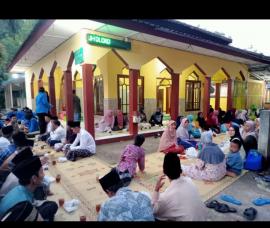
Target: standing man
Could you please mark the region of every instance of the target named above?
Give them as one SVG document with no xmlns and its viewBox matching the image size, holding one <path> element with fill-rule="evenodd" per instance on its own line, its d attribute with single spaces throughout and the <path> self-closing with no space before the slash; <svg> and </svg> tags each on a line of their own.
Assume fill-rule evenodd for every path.
<svg viewBox="0 0 270 228">
<path fill-rule="evenodd" d="M 81 109 L 80 98 L 76 95 L 76 91 L 74 89 L 73 92 L 73 101 L 74 117 L 74 121 L 80 121 L 81 119 Z"/>
<path fill-rule="evenodd" d="M 46 131 L 46 124 L 47 126 L 45 119 L 45 115 L 47 115 L 49 113 L 51 106 L 48 101 L 47 95 L 43 87 L 40 87 L 39 90 L 39 92 L 36 98 L 36 112 L 39 119 L 39 124 L 40 134 L 44 134 Z"/>
</svg>

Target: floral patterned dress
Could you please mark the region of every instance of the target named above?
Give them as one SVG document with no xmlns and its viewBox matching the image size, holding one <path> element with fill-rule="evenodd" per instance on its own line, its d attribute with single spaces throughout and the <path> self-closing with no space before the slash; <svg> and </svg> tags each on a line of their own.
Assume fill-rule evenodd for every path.
<svg viewBox="0 0 270 228">
<path fill-rule="evenodd" d="M 138 163 L 139 169 L 143 171 L 145 166 L 145 153 L 143 148 L 133 145 L 127 145 L 122 153 L 118 167 L 119 171 L 123 172 L 126 170 L 128 170 L 132 177 L 133 176 L 136 174 L 137 163 Z"/>
<path fill-rule="evenodd" d="M 226 174 L 226 159 L 224 159 L 221 163 L 217 164 L 210 164 L 206 163 L 199 159 L 198 159 L 196 163 L 190 166 L 183 166 L 183 173 L 188 176 L 192 178 L 197 180 L 214 181 L 218 181 L 223 178 Z"/>
</svg>

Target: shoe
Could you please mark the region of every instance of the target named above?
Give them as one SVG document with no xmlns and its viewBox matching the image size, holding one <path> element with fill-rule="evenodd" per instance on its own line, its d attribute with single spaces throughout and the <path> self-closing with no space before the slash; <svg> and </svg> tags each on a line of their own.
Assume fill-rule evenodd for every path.
<svg viewBox="0 0 270 228">
<path fill-rule="evenodd" d="M 233 197 L 234 196 L 228 195 L 221 195 L 220 198 L 221 199 L 224 201 L 237 205 L 242 205 L 241 201 L 238 200 Z"/>
<path fill-rule="evenodd" d="M 246 219 L 251 221 L 254 220 L 257 214 L 257 210 L 255 208 L 251 207 L 246 209 L 245 209 L 243 213 L 243 214 Z"/>
<path fill-rule="evenodd" d="M 254 200 L 253 199 L 252 203 L 257 206 L 261 206 L 265 205 L 270 204 L 270 198 L 258 198 Z"/>
</svg>

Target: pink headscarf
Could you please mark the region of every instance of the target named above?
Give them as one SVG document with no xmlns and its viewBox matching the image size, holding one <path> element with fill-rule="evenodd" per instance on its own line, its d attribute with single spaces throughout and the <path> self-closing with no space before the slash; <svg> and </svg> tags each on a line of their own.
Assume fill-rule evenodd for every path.
<svg viewBox="0 0 270 228">
<path fill-rule="evenodd" d="M 107 110 L 105 113 L 104 117 L 104 121 L 106 125 L 106 126 L 110 126 L 112 129 L 114 122 L 114 115 L 112 110 Z"/>
<path fill-rule="evenodd" d="M 123 114 L 121 110 L 117 110 L 117 116 L 118 126 L 121 128 L 123 128 L 123 123 L 124 125 L 123 120 Z"/>
<path fill-rule="evenodd" d="M 175 121 L 170 120 L 167 127 L 163 133 L 160 140 L 159 149 L 157 150 L 162 151 L 163 151 L 176 144 L 177 139 L 176 138 L 176 129 L 171 125 L 175 124 Z"/>
</svg>

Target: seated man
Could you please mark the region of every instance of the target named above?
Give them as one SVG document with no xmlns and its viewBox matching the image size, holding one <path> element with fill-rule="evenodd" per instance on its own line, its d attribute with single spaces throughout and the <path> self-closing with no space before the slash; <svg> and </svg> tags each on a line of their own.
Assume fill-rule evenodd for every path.
<svg viewBox="0 0 270 228">
<path fill-rule="evenodd" d="M 73 143 L 76 138 L 77 134 L 74 133 L 71 128 L 73 121 L 68 121 L 67 124 L 66 133 L 66 137 L 64 142 L 62 143 L 57 143 L 54 145 L 54 149 L 59 152 L 60 151 L 64 150 L 66 146 L 66 145 L 71 144 Z"/>
<path fill-rule="evenodd" d="M 32 133 L 38 131 L 39 131 L 39 127 L 37 119 L 35 118 L 31 110 L 25 112 L 25 120 L 28 121 L 24 123 L 24 131 L 27 135 L 27 133 Z"/>
<path fill-rule="evenodd" d="M 2 132 L 2 128 L 0 128 L 0 153 L 4 150 L 10 145 L 10 141 L 5 137 L 4 137 Z"/>
<path fill-rule="evenodd" d="M 7 139 L 11 144 L 12 142 L 13 127 L 12 125 L 7 125 L 9 126 L 6 126 L 1 129 L 3 137 Z"/>
<path fill-rule="evenodd" d="M 47 125 L 46 127 L 46 131 L 45 133 L 40 135 L 38 138 L 38 139 L 42 141 L 46 141 L 50 136 L 50 132 L 52 131 L 52 121 L 54 120 L 58 120 L 58 117 L 53 117 L 49 114 L 46 114 L 45 117 L 45 121 Z"/>
<path fill-rule="evenodd" d="M 50 132 L 50 136 L 47 141 L 50 146 L 52 147 L 57 143 L 59 143 L 64 142 L 66 134 L 65 130 L 61 125 L 60 121 L 58 120 L 53 120 L 52 123 L 52 131 Z"/>
<path fill-rule="evenodd" d="M 206 214 L 205 207 L 200 197 L 197 189 L 193 183 L 190 178 L 184 177 L 179 177 L 182 172 L 179 157 L 175 153 L 170 153 L 165 155 L 164 159 L 163 168 L 164 175 L 160 177 L 156 184 L 155 191 L 153 195 L 152 201 L 154 209 L 154 215 L 157 220 L 168 221 L 204 221 L 206 218 Z M 169 177 L 170 185 L 163 193 L 158 193 L 164 184 L 165 176 Z"/>
<path fill-rule="evenodd" d="M 163 126 L 162 122 L 163 120 L 163 115 L 161 111 L 161 108 L 157 108 L 157 110 L 151 117 L 149 123 L 152 125 L 150 126 L 160 125 L 158 126 Z"/>
<path fill-rule="evenodd" d="M 13 127 L 13 132 L 15 133 L 19 131 L 19 129 L 20 131 L 19 126 L 16 115 L 15 114 L 11 114 L 13 115 L 10 115 L 11 119 L 11 124 Z"/>
<path fill-rule="evenodd" d="M 32 221 L 43 221 L 42 217 L 41 216 L 38 212 L 36 208 L 28 201 L 24 201 L 17 204 L 8 210 L 5 214 L 1 219 L 0 221 L 13 222 Z"/>
<path fill-rule="evenodd" d="M 98 217 L 98 221 L 154 221 L 153 211 L 150 198 L 145 194 L 141 192 L 135 192 L 125 186 L 125 182 L 118 173 L 116 169 L 112 169 L 111 171 L 99 180 L 100 183 L 103 189 L 110 198 L 102 204 Z"/>
<path fill-rule="evenodd" d="M 74 133 L 77 134 L 75 141 L 70 145 L 67 145 L 64 152 L 68 160 L 75 161 L 77 157 L 88 157 L 96 153 L 96 145 L 94 140 L 90 133 L 80 127 L 80 122 L 75 120 L 72 124 L 71 128 Z"/>
<path fill-rule="evenodd" d="M 33 156 L 33 153 L 29 146 L 27 148 L 19 152 L 11 161 L 9 165 L 10 171 L 10 172 L 5 181 L 0 189 L 0 198 L 4 197 L 7 193 L 15 187 L 19 185 L 19 181 L 18 179 L 11 171 L 14 167 L 20 164 L 21 162 L 30 158 Z M 49 187 L 49 183 L 46 182 L 46 179 L 44 179 L 41 185 L 37 188 L 36 189 L 34 193 L 34 198 L 37 200 L 45 200 L 47 197 L 47 195 L 51 194 Z M 44 158 L 41 162 L 42 163 L 46 162 Z"/>
<path fill-rule="evenodd" d="M 26 200 L 33 204 L 34 200 L 33 193 L 35 190 L 41 183 L 44 177 L 44 174 L 40 159 L 36 156 L 33 156 L 17 165 L 13 170 L 14 175 L 19 179 L 19 185 L 14 188 L 9 192 L 5 196 L 0 202 L 0 218 L 11 208 L 15 205 Z M 57 211 L 58 207 L 56 203 L 47 201 L 37 208 L 39 212 L 44 220 L 52 221 L 54 220 L 54 216 Z"/>
<path fill-rule="evenodd" d="M 226 175 L 228 176 L 235 177 L 241 174 L 243 167 L 243 160 L 240 154 L 241 144 L 242 146 L 241 140 L 238 138 L 232 138 L 230 142 L 230 151 L 226 159 L 226 167 L 227 171 Z"/>
</svg>

